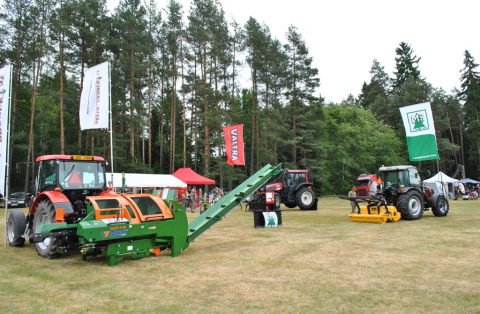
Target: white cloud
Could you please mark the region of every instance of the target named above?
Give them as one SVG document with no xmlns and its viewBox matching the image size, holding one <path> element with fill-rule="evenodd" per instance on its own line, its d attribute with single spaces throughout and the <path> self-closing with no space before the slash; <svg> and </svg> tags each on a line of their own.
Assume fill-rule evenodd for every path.
<svg viewBox="0 0 480 314">
<path fill-rule="evenodd" d="M 463 67 L 464 51 L 468 50 L 480 64 L 480 42 L 478 38 L 478 14 L 480 7 L 480 2 L 473 0 L 444 1 L 416 0 L 391 1 L 385 0 L 340 0 L 334 1 L 288 0 L 245 0 L 239 1 L 221 0 L 227 20 L 233 15 L 240 25 L 244 25 L 250 16 L 267 25 L 274 36 L 285 43 L 285 33 L 290 25 L 296 26 L 303 37 L 313 59 L 313 66 L 318 68 L 321 81 L 320 92 L 327 101 L 340 102 L 350 94 L 358 96 L 364 81 L 370 82 L 369 72 L 373 59 L 377 59 L 392 78 L 395 67 L 395 50 L 402 41 L 409 43 L 417 56 L 421 58 L 419 69 L 423 77 L 435 87 L 440 87 L 449 93 L 453 87 L 460 87 L 460 71 Z M 191 0 L 179 0 L 187 16 L 190 6 Z M 118 4 L 119 0 L 106 0 L 111 10 Z M 166 7 L 167 0 L 157 0 L 159 9 Z"/>
</svg>

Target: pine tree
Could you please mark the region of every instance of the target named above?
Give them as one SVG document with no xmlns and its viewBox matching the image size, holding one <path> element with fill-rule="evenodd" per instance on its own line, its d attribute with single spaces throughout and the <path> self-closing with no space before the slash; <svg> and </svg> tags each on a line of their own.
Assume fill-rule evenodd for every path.
<svg viewBox="0 0 480 314">
<path fill-rule="evenodd" d="M 290 26 L 286 34 L 288 43 L 285 47 L 289 58 L 289 68 L 288 87 L 285 94 L 289 100 L 289 112 L 291 116 L 292 130 L 292 160 L 293 164 L 297 164 L 297 144 L 302 140 L 299 136 L 297 119 L 302 115 L 303 107 L 318 101 L 318 98 L 314 96 L 315 89 L 320 86 L 320 79 L 316 77 L 318 73 L 318 69 L 312 67 L 312 57 L 308 57 L 308 49 L 302 37 L 295 26 Z"/>
<path fill-rule="evenodd" d="M 480 165 L 480 117 L 479 113 L 480 109 L 480 75 L 477 69 L 478 65 L 473 57 L 468 50 L 465 50 L 464 55 L 464 67 L 461 71 L 461 92 L 457 95 L 465 102 L 463 108 L 465 120 L 465 126 L 471 147 L 470 151 L 470 155 L 473 160 L 475 165 L 474 169 L 478 169 Z M 478 170 L 474 173 L 478 175 Z"/>
<path fill-rule="evenodd" d="M 148 116 L 148 166 L 152 168 L 152 109 L 154 82 L 158 81 L 153 77 L 155 64 L 157 61 L 156 56 L 159 49 L 159 42 L 158 38 L 160 33 L 161 19 L 161 12 L 157 12 L 156 3 L 154 0 L 150 0 L 147 7 L 147 19 L 148 23 L 147 28 L 149 41 L 148 46 Z"/>
<path fill-rule="evenodd" d="M 171 173 L 175 172 L 176 139 L 176 123 L 177 119 L 176 115 L 177 111 L 177 80 L 179 75 L 178 68 L 178 64 L 181 54 L 181 50 L 183 38 L 183 26 L 181 6 L 177 1 L 170 0 L 167 6 L 167 20 L 165 21 L 167 44 L 167 50 L 169 51 L 170 55 L 171 83 L 171 94 L 172 98 L 171 100 L 170 143 L 170 165 L 169 172 Z"/>
<path fill-rule="evenodd" d="M 29 102 L 31 95 L 23 95 L 23 97 L 19 97 L 21 92 L 21 85 L 31 85 L 23 82 L 28 80 L 28 75 L 24 72 L 31 60 L 31 56 L 29 53 L 30 42 L 33 40 L 32 36 L 31 27 L 33 27 L 32 8 L 33 3 L 32 0 L 5 0 L 2 6 L 5 15 L 2 19 L 4 22 L 2 29 L 2 36 L 5 36 L 4 42 L 6 43 L 6 47 L 2 54 L 9 62 L 13 66 L 12 89 L 10 143 L 10 151 L 9 159 L 13 161 L 13 154 L 17 147 L 16 139 L 17 123 L 18 119 L 23 117 L 18 114 L 20 101 Z M 12 167 L 8 167 L 9 172 Z M 16 179 L 9 176 L 12 180 Z"/>
<path fill-rule="evenodd" d="M 128 102 L 129 120 L 129 128 L 130 140 L 129 155 L 131 163 L 135 161 L 135 146 L 137 135 L 143 133 L 142 121 L 141 119 L 143 111 L 141 104 L 141 93 L 142 83 L 141 79 L 145 73 L 147 66 L 147 58 L 144 52 L 148 50 L 148 38 L 146 16 L 146 11 L 140 0 L 122 0 L 115 9 L 114 26 L 118 33 L 119 38 L 120 60 L 128 81 L 128 90 L 129 98 Z"/>
<path fill-rule="evenodd" d="M 106 48 L 106 40 L 109 23 L 107 16 L 106 0 L 72 0 L 68 7 L 74 8 L 71 14 L 66 14 L 66 24 L 71 26 L 71 31 L 68 37 L 68 44 L 64 44 L 70 49 L 70 62 L 72 66 L 71 70 L 77 73 L 80 79 L 81 90 L 83 90 L 83 78 L 85 69 L 101 63 L 105 61 L 104 53 Z M 95 130 L 90 130 L 83 132 L 78 128 L 78 139 L 79 153 L 82 153 L 82 146 L 86 149 L 91 148 L 89 153 L 94 154 L 94 143 L 95 135 L 102 134 Z M 79 126 L 78 115 L 74 115 L 74 120 Z M 71 109 L 78 111 L 79 104 L 79 100 L 77 106 Z M 82 137 L 83 133 L 85 133 L 86 137 Z"/>
<path fill-rule="evenodd" d="M 255 151 L 259 156 L 258 148 L 259 144 L 258 140 L 259 110 L 258 98 L 259 92 L 259 79 L 264 71 L 266 50 L 268 46 L 270 38 L 270 32 L 268 27 L 260 25 L 257 20 L 252 17 L 250 17 L 245 26 L 245 40 L 244 44 L 246 48 L 247 54 L 246 60 L 251 69 L 252 89 L 252 99 L 251 122 L 251 126 L 250 165 L 250 175 L 253 175 L 254 171 L 254 161 Z M 255 143 L 257 143 L 257 149 L 255 149 Z M 259 159 L 257 156 L 257 164 L 259 163 Z"/>
<path fill-rule="evenodd" d="M 37 92 L 40 77 L 45 60 L 45 57 L 49 48 L 48 33 L 48 23 L 51 17 L 53 6 L 53 2 L 49 0 L 36 0 L 35 4 L 32 8 L 32 15 L 37 16 L 37 23 L 33 24 L 33 32 L 35 40 L 32 44 L 33 58 L 34 62 L 32 78 L 33 84 L 32 92 L 29 139 L 29 146 L 27 156 L 27 167 L 24 190 L 27 191 L 28 185 L 29 168 L 28 163 L 34 161 L 34 133 L 35 111 Z"/>
<path fill-rule="evenodd" d="M 372 63 L 372 66 L 370 71 L 371 77 L 370 83 L 368 85 L 365 81 L 362 87 L 362 92 L 359 98 L 359 102 L 362 107 L 366 109 L 371 108 L 373 103 L 375 103 L 376 99 L 380 96 L 384 103 L 387 101 L 387 96 L 389 92 L 389 80 L 388 74 L 384 70 L 384 68 L 375 58 Z"/>
<path fill-rule="evenodd" d="M 421 59 L 415 55 L 413 50 L 407 43 L 401 41 L 400 47 L 396 48 L 396 58 L 395 56 L 396 64 L 396 72 L 393 73 L 397 76 L 393 81 L 393 87 L 396 92 L 405 84 L 407 79 L 410 77 L 416 80 L 420 78 L 420 72 L 418 69 L 418 64 Z"/>
</svg>

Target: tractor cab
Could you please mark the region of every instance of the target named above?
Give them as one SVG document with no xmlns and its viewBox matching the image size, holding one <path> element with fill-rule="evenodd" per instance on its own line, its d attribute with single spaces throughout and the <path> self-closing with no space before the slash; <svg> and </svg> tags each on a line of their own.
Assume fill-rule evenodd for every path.
<svg viewBox="0 0 480 314">
<path fill-rule="evenodd" d="M 382 167 L 378 170 L 383 174 L 383 182 L 384 184 L 383 189 L 388 191 L 397 192 L 403 188 L 411 187 L 416 186 L 421 187 L 421 179 L 419 174 L 416 168 L 411 166 L 397 166 L 395 167 Z"/>
<path fill-rule="evenodd" d="M 43 201 L 45 206 L 52 204 L 54 209 L 63 208 L 67 222 L 72 223 L 77 220 L 83 218 L 86 214 L 86 196 L 94 196 L 99 195 L 107 189 L 106 183 L 105 166 L 104 158 L 92 156 L 64 155 L 45 155 L 37 158 L 37 162 L 38 170 L 33 193 L 34 198 L 31 204 L 27 219 L 32 227 L 35 214 L 38 210 L 38 207 Z M 30 232 L 34 232 L 33 227 Z"/>
<path fill-rule="evenodd" d="M 304 183 L 309 183 L 313 182 L 313 179 L 310 170 L 286 170 L 283 182 L 283 186 L 284 190 L 288 195 L 292 195 L 298 190 L 299 186 L 306 184 Z"/>
<path fill-rule="evenodd" d="M 106 188 L 105 171 L 105 164 L 103 158 L 90 156 L 42 156 L 37 159 L 38 167 L 38 172 L 35 189 L 36 194 L 45 191 L 55 191 L 56 188 L 60 188 L 63 191 L 70 190 L 97 190 L 100 192 Z M 89 193 L 85 191 L 85 194 Z"/>
</svg>

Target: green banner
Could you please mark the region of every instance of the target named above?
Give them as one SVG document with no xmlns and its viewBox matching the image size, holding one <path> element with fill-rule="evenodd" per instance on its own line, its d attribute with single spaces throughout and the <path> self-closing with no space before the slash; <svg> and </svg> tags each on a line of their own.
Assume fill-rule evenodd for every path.
<svg viewBox="0 0 480 314">
<path fill-rule="evenodd" d="M 422 161 L 435 159 L 439 159 L 437 148 L 435 135 L 428 134 L 420 136 L 412 137 L 407 137 L 407 144 L 409 153 L 409 157 L 411 161 Z"/>
<path fill-rule="evenodd" d="M 435 159 L 439 158 L 438 154 L 435 131 L 433 117 L 430 104 L 430 102 L 423 103 L 399 108 L 400 110 L 406 133 L 407 145 L 409 153 L 409 157 L 410 161 L 422 161 Z"/>
</svg>

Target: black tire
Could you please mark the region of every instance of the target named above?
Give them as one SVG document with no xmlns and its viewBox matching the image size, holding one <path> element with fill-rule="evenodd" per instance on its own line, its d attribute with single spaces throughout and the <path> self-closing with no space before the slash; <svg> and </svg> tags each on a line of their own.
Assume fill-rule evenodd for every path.
<svg viewBox="0 0 480 314">
<path fill-rule="evenodd" d="M 26 225 L 26 221 L 24 213 L 18 209 L 10 210 L 10 214 L 8 218 L 7 227 L 7 236 L 10 247 L 23 247 L 26 239 L 22 237 L 25 231 Z"/>
<path fill-rule="evenodd" d="M 307 187 L 303 187 L 299 189 L 295 195 L 295 199 L 296 203 L 301 210 L 312 210 L 315 204 L 315 195 L 313 191 Z"/>
<path fill-rule="evenodd" d="M 440 217 L 446 217 L 449 211 L 449 203 L 447 199 L 442 195 L 440 195 L 437 199 L 435 203 L 435 204 L 432 205 L 432 211 L 435 216 Z"/>
<path fill-rule="evenodd" d="M 415 190 L 411 190 L 404 194 L 401 194 L 398 198 L 397 206 L 397 210 L 401 213 L 401 218 L 408 220 L 417 220 L 421 218 L 423 214 L 424 208 L 423 200 L 421 194 Z"/>
<path fill-rule="evenodd" d="M 295 203 L 284 203 L 284 205 L 288 208 L 293 208 L 297 207 L 297 204 Z"/>
<path fill-rule="evenodd" d="M 52 203 L 48 200 L 44 200 L 39 203 L 36 209 L 33 224 L 33 234 L 37 233 L 38 227 L 43 224 L 50 223 L 55 223 L 55 209 Z M 59 256 L 59 253 L 57 251 L 58 246 L 57 243 L 57 239 L 53 237 L 48 237 L 43 242 L 35 243 L 36 250 L 39 255 L 46 258 L 54 258 Z"/>
<path fill-rule="evenodd" d="M 281 202 L 281 198 L 279 194 L 278 193 L 274 193 L 274 204 L 272 206 L 274 211 L 275 210 L 280 210 Z"/>
</svg>

